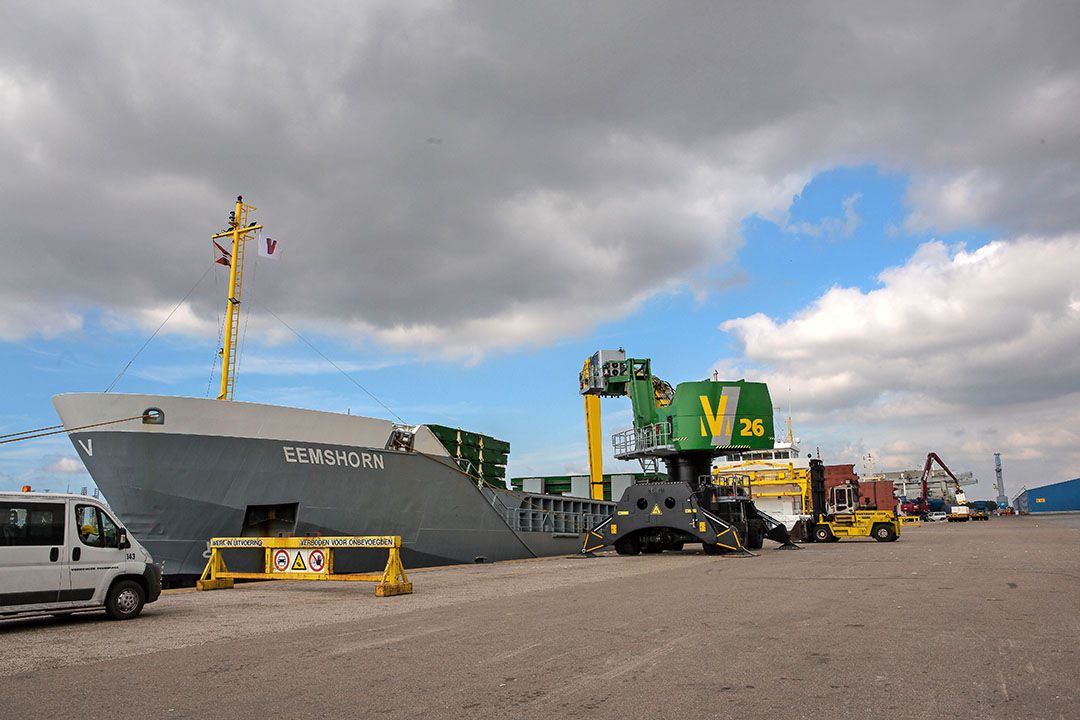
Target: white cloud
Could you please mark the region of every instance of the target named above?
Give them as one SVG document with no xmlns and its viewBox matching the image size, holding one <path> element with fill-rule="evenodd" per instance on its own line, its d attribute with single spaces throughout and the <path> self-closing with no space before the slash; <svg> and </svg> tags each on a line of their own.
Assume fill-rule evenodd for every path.
<svg viewBox="0 0 1080 720">
<path fill-rule="evenodd" d="M 862 194 L 857 192 L 845 198 L 842 202 L 843 218 L 827 217 L 816 223 L 801 222 L 784 224 L 782 229 L 788 233 L 813 237 L 840 238 L 848 238 L 852 236 L 862 222 L 855 207 Z"/>
<path fill-rule="evenodd" d="M 60 474 L 78 474 L 86 472 L 84 465 L 80 460 L 72 457 L 65 456 L 57 458 L 43 468 L 45 472 Z"/>
<path fill-rule="evenodd" d="M 833 288 L 787 320 L 778 321 L 761 314 L 725 321 L 721 327 L 741 343 L 746 361 L 762 368 L 772 388 L 790 387 L 797 418 L 830 434 L 857 433 L 867 448 L 894 461 L 905 458 L 914 465 L 927 450 L 951 452 L 971 463 L 987 463 L 995 450 L 1019 459 L 1039 460 L 1039 471 L 1071 476 L 1080 470 L 1080 334 L 1080 316 L 1073 305 L 1080 290 L 1080 236 L 1069 235 L 1047 238 L 1026 236 L 973 249 L 949 248 L 939 242 L 926 243 L 904 264 L 880 273 L 881 287 L 867 292 L 852 288 Z"/>
<path fill-rule="evenodd" d="M 296 327 L 376 339 L 401 349 L 473 359 L 493 350 L 548 343 L 632 312 L 644 299 L 672 291 L 706 292 L 699 275 L 731 259 L 740 245 L 739 223 L 752 212 L 781 221 L 790 199 L 817 171 L 847 163 L 876 163 L 912 175 L 910 228 L 947 228 L 975 224 L 1056 236 L 1080 225 L 1075 122 L 1080 106 L 1074 8 L 1037 3 L 882 8 L 863 4 L 753 5 L 735 14 L 721 4 L 677 14 L 659 6 L 599 3 L 570 14 L 555 5 L 405 4 L 386 2 L 347 7 L 281 7 L 254 13 L 230 6 L 19 5 L 0 28 L 0 212 L 0 286 L 16 308 L 0 321 L 0 339 L 78 330 L 83 309 L 100 307 L 145 330 L 155 326 L 198 275 L 232 196 L 242 191 L 261 208 L 258 217 L 290 250 L 279 264 L 264 263 L 247 286 Z M 224 292 L 207 285 L 163 332 L 214 338 Z M 805 233 L 853 233 L 859 222 L 852 197 L 843 217 L 801 228 Z M 249 332 L 277 343 L 291 335 L 253 318 Z M 260 27 L 258 44 L 237 35 L 253 21 Z"/>
<path fill-rule="evenodd" d="M 38 302 L 33 298 L 12 293 L 0 293 L 0 307 L 4 308 L 0 315 L 0 341 L 17 341 L 30 336 L 39 336 L 47 339 L 79 331 L 83 326 L 83 315 L 78 310 L 61 302 Z"/>
</svg>

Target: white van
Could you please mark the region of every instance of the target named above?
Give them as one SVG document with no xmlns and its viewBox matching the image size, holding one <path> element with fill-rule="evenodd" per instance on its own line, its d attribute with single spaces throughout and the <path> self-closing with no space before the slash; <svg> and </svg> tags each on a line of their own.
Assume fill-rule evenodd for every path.
<svg viewBox="0 0 1080 720">
<path fill-rule="evenodd" d="M 161 592 L 161 569 L 154 564 L 150 555 L 126 530 L 100 500 L 80 495 L 26 492 L 0 492 L 0 617 L 34 613 L 58 614 L 104 608 L 113 619 L 136 618 L 146 602 L 154 602 Z"/>
</svg>

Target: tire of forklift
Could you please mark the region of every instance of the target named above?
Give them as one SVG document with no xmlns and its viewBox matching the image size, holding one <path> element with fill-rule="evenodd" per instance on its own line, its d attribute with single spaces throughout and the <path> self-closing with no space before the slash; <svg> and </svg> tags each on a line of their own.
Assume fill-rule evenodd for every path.
<svg viewBox="0 0 1080 720">
<path fill-rule="evenodd" d="M 821 525 L 814 529 L 814 537 L 817 542 L 828 542 L 834 539 L 831 531 L 827 526 Z"/>
<path fill-rule="evenodd" d="M 762 549 L 766 532 L 766 527 L 764 522 L 760 520 L 751 520 L 748 525 L 747 541 L 745 547 L 751 550 L 758 550 Z"/>
<path fill-rule="evenodd" d="M 641 547 L 641 554 L 658 554 L 662 553 L 664 549 L 661 545 L 649 544 Z"/>
<path fill-rule="evenodd" d="M 683 550 L 684 544 L 683 542 L 679 542 L 670 544 L 663 549 L 674 552 L 679 552 Z"/>
<path fill-rule="evenodd" d="M 892 526 L 886 523 L 879 523 L 872 526 L 871 534 L 874 539 L 879 542 L 891 542 L 896 540 L 897 538 L 896 532 Z"/>
<path fill-rule="evenodd" d="M 618 539 L 614 545 L 618 555 L 635 556 L 639 554 L 641 550 L 636 540 L 633 536 Z"/>
</svg>

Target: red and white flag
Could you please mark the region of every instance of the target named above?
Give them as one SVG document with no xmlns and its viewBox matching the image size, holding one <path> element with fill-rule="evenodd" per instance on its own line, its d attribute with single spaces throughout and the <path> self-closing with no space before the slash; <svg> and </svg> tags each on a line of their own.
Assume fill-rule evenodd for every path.
<svg viewBox="0 0 1080 720">
<path fill-rule="evenodd" d="M 259 256 L 271 259 L 276 259 L 282 255 L 282 247 L 279 242 L 269 237 L 264 237 L 259 240 Z"/>
<path fill-rule="evenodd" d="M 215 263 L 220 264 L 227 267 L 231 266 L 232 257 L 231 253 L 215 241 L 212 241 L 218 253 L 218 257 L 215 259 Z"/>
</svg>

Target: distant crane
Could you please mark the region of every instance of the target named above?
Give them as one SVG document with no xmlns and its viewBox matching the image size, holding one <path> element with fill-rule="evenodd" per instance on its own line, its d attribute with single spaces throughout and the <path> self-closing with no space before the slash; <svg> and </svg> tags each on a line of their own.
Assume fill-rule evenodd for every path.
<svg viewBox="0 0 1080 720">
<path fill-rule="evenodd" d="M 995 485 L 997 492 L 996 501 L 999 509 L 1004 508 L 1009 506 L 1009 500 L 1005 491 L 1000 453 L 994 453 L 995 463 L 995 468 L 996 480 Z"/>
<path fill-rule="evenodd" d="M 967 505 L 966 495 L 962 489 L 958 478 L 941 459 L 936 453 L 930 452 L 927 456 L 921 476 L 921 487 L 922 497 L 916 502 L 903 503 L 902 510 L 906 513 L 924 515 L 929 512 L 928 482 L 931 474 L 933 464 L 936 462 L 941 469 L 949 476 L 955 484 L 955 499 L 957 505 Z"/>
</svg>

